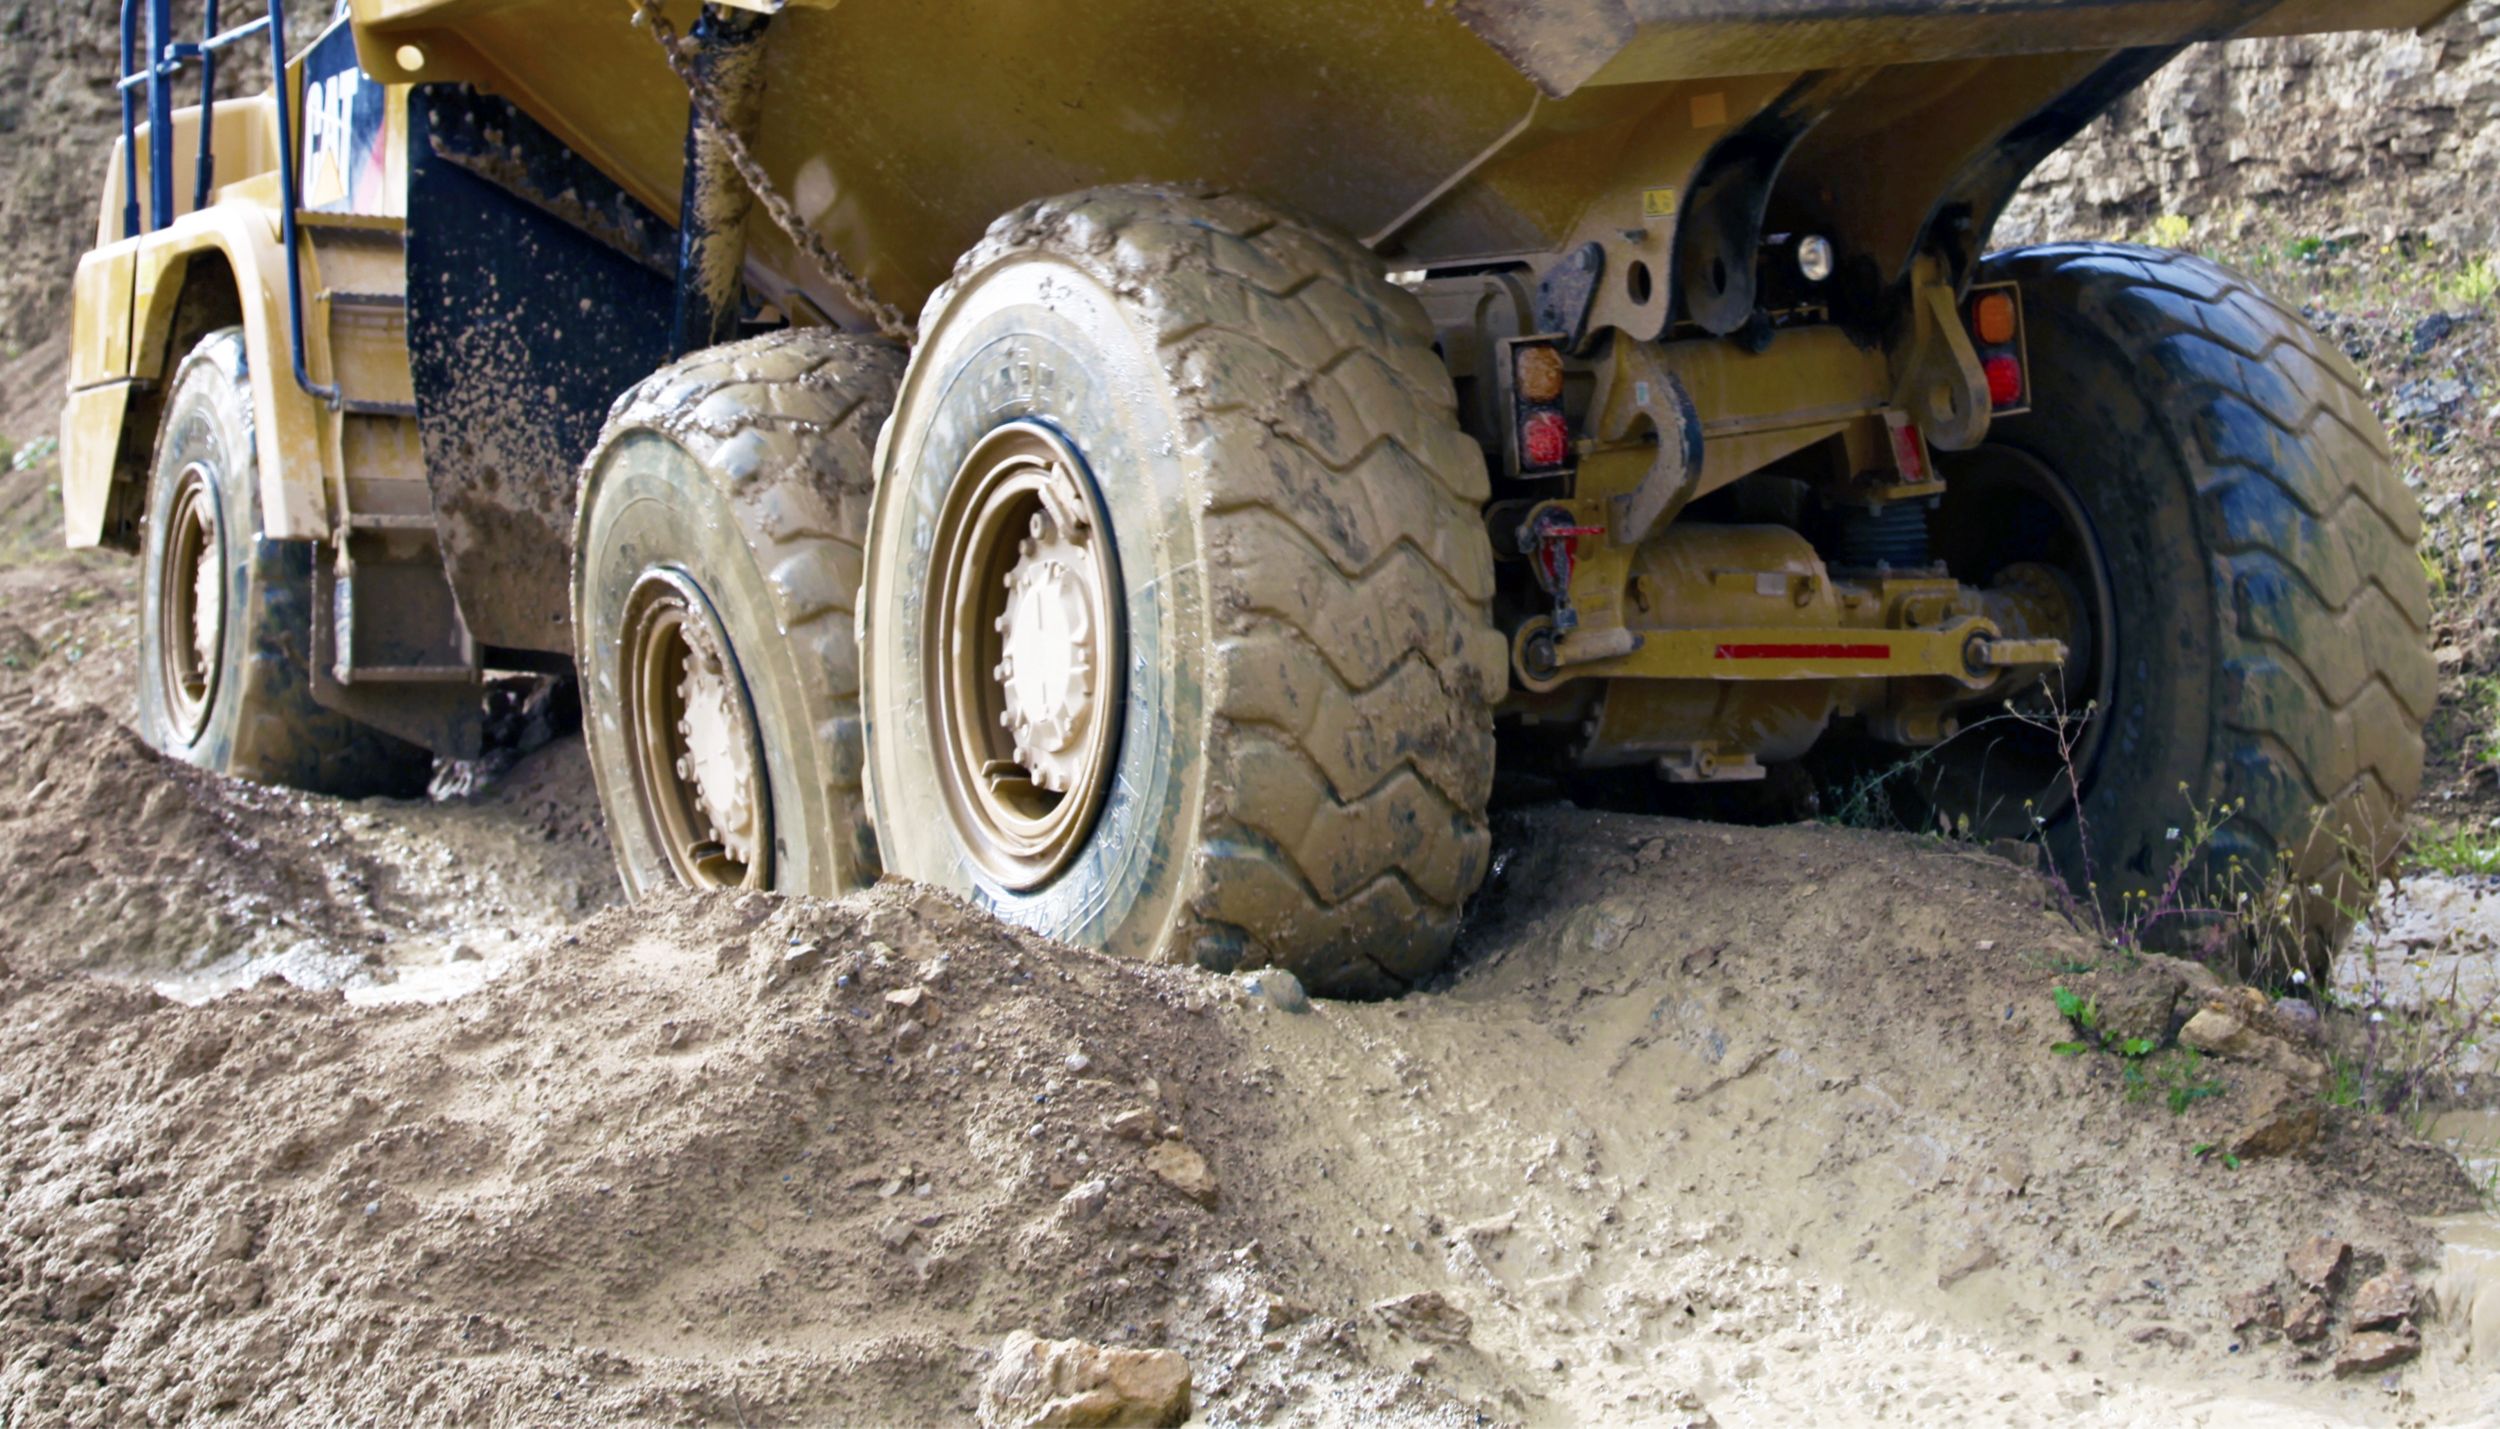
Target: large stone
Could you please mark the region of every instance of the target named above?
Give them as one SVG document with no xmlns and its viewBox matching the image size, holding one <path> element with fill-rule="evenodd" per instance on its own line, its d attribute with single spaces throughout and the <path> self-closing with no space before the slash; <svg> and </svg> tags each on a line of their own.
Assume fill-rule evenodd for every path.
<svg viewBox="0 0 2500 1429">
<path fill-rule="evenodd" d="M 2222 1011 L 2209 1007 L 2199 1009 L 2182 1027 L 2178 1038 L 2181 1044 L 2207 1054 L 2228 1057 L 2246 1056 L 2255 1051 L 2258 1035 L 2237 1019 Z"/>
<path fill-rule="evenodd" d="M 2347 1319 L 2352 1328 L 2364 1330 L 2380 1328 L 2398 1324 L 2413 1315 L 2418 1299 L 2418 1290 L 2410 1276 L 2400 1270 L 2390 1270 L 2362 1284 L 2354 1293 L 2347 1307 Z"/>
<path fill-rule="evenodd" d="M 2348 1263 L 2350 1255 L 2350 1245 L 2339 1239 L 2322 1235 L 2313 1237 L 2286 1255 L 2286 1268 L 2298 1284 L 2320 1291 L 2329 1291 Z"/>
<path fill-rule="evenodd" d="M 2420 1352 L 2419 1336 L 2409 1331 L 2401 1332 L 2367 1331 L 2350 1336 L 2340 1348 L 2335 1358 L 2334 1371 L 2339 1375 L 2363 1374 L 2393 1367 L 2411 1360 Z"/>
<path fill-rule="evenodd" d="M 2245 1088 L 2245 1105 L 2242 1118 L 2225 1142 L 2226 1150 L 2244 1160 L 2289 1155 L 2306 1151 L 2318 1141 L 2321 1125 L 2321 1108 L 2313 1093 L 2278 1077 L 2252 1078 Z"/>
<path fill-rule="evenodd" d="M 1187 1198 L 1207 1207 L 1214 1206 L 1218 1198 L 1218 1184 L 1204 1157 L 1181 1141 L 1168 1140 L 1159 1143 L 1146 1154 L 1146 1166 L 1153 1174 Z"/>
<path fill-rule="evenodd" d="M 2314 1291 L 2303 1291 L 2286 1316 L 2283 1327 L 2286 1337 L 2296 1343 L 2308 1344 L 2323 1338 L 2329 1329 L 2330 1310 L 2326 1297 Z"/>
<path fill-rule="evenodd" d="M 1108 1429 L 1112 1426 L 1175 1426 L 1185 1423 L 1191 1412 L 1191 1369 L 1182 1354 L 1166 1349 L 1109 1348 L 1078 1340 L 1044 1340 L 1020 1329 L 1007 1337 L 980 1394 L 979 1422 L 986 1429 Z"/>
</svg>

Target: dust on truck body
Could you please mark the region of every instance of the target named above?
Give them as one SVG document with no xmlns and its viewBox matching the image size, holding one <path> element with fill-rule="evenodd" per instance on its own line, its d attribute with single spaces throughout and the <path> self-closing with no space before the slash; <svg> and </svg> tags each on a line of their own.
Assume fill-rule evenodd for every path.
<svg viewBox="0 0 2500 1429">
<path fill-rule="evenodd" d="M 2031 167 L 2191 41 L 2432 22 L 2451 0 L 2124 0 L 1377 2 L 581 4 L 568 0 L 355 0 L 267 95 L 174 106 L 221 43 L 175 43 L 160 0 L 128 0 L 131 115 L 78 292 L 63 479 L 71 543 L 133 549 L 146 563 L 142 721 L 169 752 L 236 773 L 346 791 L 474 746 L 484 671 L 573 670 L 624 879 L 834 893 L 889 873 L 948 886 L 1028 926 L 1124 954 L 1291 967 L 1326 991 L 1389 992 L 1432 972 L 1488 867 L 1493 786 L 1637 804 L 1660 787 L 1847 779 L 1914 823 L 2037 841 L 2110 907 L 2155 896 L 2192 827 L 2195 887 L 2276 882 L 2296 892 L 2267 946 L 2314 959 L 2395 845 L 2432 692 L 2416 519 L 2354 372 L 2296 317 L 2236 276 L 2188 255 L 2096 244 L 1988 253 L 1992 224 Z M 2183 907 L 2163 936 L 2215 932 Z"/>
</svg>

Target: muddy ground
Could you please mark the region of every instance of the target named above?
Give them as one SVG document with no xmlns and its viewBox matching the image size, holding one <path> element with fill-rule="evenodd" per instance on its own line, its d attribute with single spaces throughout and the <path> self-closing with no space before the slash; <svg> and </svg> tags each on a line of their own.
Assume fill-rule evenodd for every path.
<svg viewBox="0 0 2500 1429">
<path fill-rule="evenodd" d="M 2250 1067 L 2181 1113 L 2127 1090 L 2118 1058 L 2061 1055 L 2057 986 L 2120 1001 L 2128 974 L 2058 916 L 2037 877 L 1973 848 L 1824 826 L 1755 830 L 1544 809 L 1515 813 L 1450 985 L 1396 1004 L 1286 1011 L 1236 978 L 1117 964 L 1015 933 L 907 886 L 833 904 L 724 897 L 617 907 L 578 740 L 561 738 L 461 800 L 348 804 L 231 784 L 155 758 L 121 727 L 134 634 L 126 569 L 68 560 L 1 572 L 0 746 L 0 1205 L 0 1422 L 659 1423 L 962 1422 L 1000 1339 L 1016 1328 L 1183 1352 L 1205 1423 L 1794 1423 L 1803 1418 L 2021 1423 L 2451 1422 L 2500 1414 L 2500 1300 L 2442 1235 L 2482 1199 L 2455 1161 L 2382 1118 L 2325 1108 L 2315 1141 L 2289 1154 L 2218 1158 L 2276 1092 Z M 2238 1320 L 2229 1299 L 2279 1280 L 2287 1254 L 2319 1234 L 2352 1244 L 2344 1286 L 2399 1268 L 2426 1286 L 2421 1361 L 2388 1374 L 2334 1374 L 2350 1323 L 2305 1349 Z M 1428 1292 L 1426 1316 L 1377 1309 Z"/>
<path fill-rule="evenodd" d="M 2063 920 L 2037 878 L 1976 848 L 1828 826 L 1744 829 L 1546 809 L 1516 811 L 1449 984 L 1396 1004 L 1288 1010 L 1238 979 L 1117 964 L 1020 935 L 905 887 L 833 904 L 685 898 L 620 908 L 579 740 L 559 737 L 465 796 L 349 804 L 226 783 L 159 760 L 126 731 L 136 622 L 126 561 L 60 555 L 50 455 L 66 274 L 93 187 L 109 12 L 13 5 L 0 14 L 0 232 L 21 259 L 0 286 L 0 1006 L 0 1423 L 963 1423 L 1002 1339 L 1017 1328 L 1183 1352 L 1205 1423 L 2500 1423 L 2500 1226 L 2485 1209 L 2490 1160 L 2466 1168 L 2410 1128 L 2500 1145 L 2469 1054 L 2421 1098 L 2437 1118 L 2380 1118 L 2230 1057 L 2140 1088 L 2118 1055 L 2074 1051 L 2058 988 L 2125 1006 L 2149 984 Z M 2474 181 L 2495 5 L 2477 0 L 2397 65 L 2365 51 L 2239 48 L 2148 98 L 2161 165 L 2117 176 L 2124 136 L 2092 135 L 2038 196 L 2062 235 L 2153 237 L 2208 250 L 2289 292 L 2370 372 L 2430 521 L 2444 684 L 2431 784 L 2404 884 L 2344 963 L 2335 1074 L 2490 977 L 2500 898 L 2500 667 L 2490 567 L 2500 415 L 2486 234 L 2418 205 Z M 2415 106 L 2383 141 L 2320 143 L 2291 165 L 2269 131 L 2225 124 L 2244 155 L 2174 145 L 2222 95 L 2253 116 L 2388 73 Z M 2397 1270 L 2420 1282 L 2417 1361 L 2345 1374 L 2363 1283 Z M 2321 1236 L 2349 1243 L 2317 1340 L 2298 1345 L 2262 1322 L 2301 1307 L 2286 1261 Z M 2315 1120 L 2267 1151 L 2250 1138 L 2291 1111 Z"/>
</svg>

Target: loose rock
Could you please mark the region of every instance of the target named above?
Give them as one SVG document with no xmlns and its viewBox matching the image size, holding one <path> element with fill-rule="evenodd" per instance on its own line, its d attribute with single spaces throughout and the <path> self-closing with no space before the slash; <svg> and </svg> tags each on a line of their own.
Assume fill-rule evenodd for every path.
<svg viewBox="0 0 2500 1429">
<path fill-rule="evenodd" d="M 1296 974 L 1282 968 L 1264 968 L 1249 973 L 1244 980 L 1244 989 L 1253 1000 L 1264 1002 L 1279 1011 L 1291 1014 L 1308 1013 L 1312 1005 Z"/>
<path fill-rule="evenodd" d="M 2419 1336 L 2411 1332 L 2368 1331 L 2351 1336 L 2336 1354 L 2334 1369 L 2337 1375 L 2364 1374 L 2392 1367 L 2411 1360 L 2420 1352 Z"/>
<path fill-rule="evenodd" d="M 2255 1328 L 2281 1330 L 2285 1324 L 2282 1299 L 2275 1286 L 2268 1284 L 2227 1297 L 2225 1301 L 2226 1314 L 2232 1329 Z"/>
<path fill-rule="evenodd" d="M 2292 1307 L 2284 1322 L 2283 1329 L 2287 1338 L 2296 1343 L 2308 1344 L 2323 1338 L 2329 1327 L 2329 1307 L 2324 1295 L 2311 1291 L 2302 1294 Z"/>
<path fill-rule="evenodd" d="M 1204 1206 L 1212 1207 L 1218 1199 L 1218 1184 L 1204 1157 L 1181 1141 L 1160 1142 L 1147 1153 L 1146 1164 L 1150 1171 L 1181 1194 Z"/>
<path fill-rule="evenodd" d="M 1094 1429 L 1099 1426 L 1174 1426 L 1185 1423 L 1191 1411 L 1191 1370 L 1185 1357 L 1169 1349 L 1110 1348 L 1078 1340 L 1044 1340 L 1020 1329 L 1007 1337 L 981 1391 L 978 1422 L 986 1429 Z"/>
<path fill-rule="evenodd" d="M 2141 1038 L 2158 1046 L 2168 1041 L 2177 1004 L 2185 991 L 2185 980 L 2170 970 L 2148 960 L 2131 968 L 2101 970 L 2081 979 L 2075 990 L 2093 1004 L 2097 1029 L 2111 1042 Z"/>
<path fill-rule="evenodd" d="M 2355 1329 L 2374 1329 L 2397 1324 L 2413 1314 L 2418 1298 L 2417 1287 L 2409 1275 L 2400 1270 L 2391 1270 L 2363 1283 L 2353 1295 L 2347 1309 L 2348 1322 Z"/>
<path fill-rule="evenodd" d="M 1140 1108 L 1118 1113 L 1104 1122 L 1105 1130 L 1122 1139 L 1144 1142 L 1154 1138 L 1158 1130 L 1158 1120 L 1151 1111 Z"/>
<path fill-rule="evenodd" d="M 1080 1219 L 1091 1219 L 1101 1213 L 1107 1203 L 1110 1187 L 1108 1179 L 1096 1178 L 1074 1186 L 1061 1198 L 1063 1206 Z"/>
<path fill-rule="evenodd" d="M 1373 1306 L 1374 1312 L 1390 1327 L 1413 1338 L 1435 1343 L 1454 1344 L 1466 1342 L 1472 1332 L 1472 1318 L 1438 1292 L 1426 1290 L 1380 1302 Z"/>
<path fill-rule="evenodd" d="M 2349 1262 L 2350 1248 L 2346 1242 L 2328 1236 L 2316 1236 L 2286 1255 L 2286 1268 L 2298 1283 L 2318 1291 L 2328 1291 Z"/>
<path fill-rule="evenodd" d="M 2249 1089 L 2248 1112 L 2226 1143 L 2230 1153 L 2245 1160 L 2304 1152 L 2318 1141 L 2321 1125 L 2321 1109 L 2313 1094 L 2280 1078 L 2267 1078 Z"/>
<path fill-rule="evenodd" d="M 2181 1044 L 2212 1055 L 2227 1056 L 2244 1055 L 2254 1048 L 2254 1036 L 2241 1022 L 2225 1013 L 2209 1008 L 2197 1010 L 2182 1028 L 2179 1037 Z"/>
</svg>

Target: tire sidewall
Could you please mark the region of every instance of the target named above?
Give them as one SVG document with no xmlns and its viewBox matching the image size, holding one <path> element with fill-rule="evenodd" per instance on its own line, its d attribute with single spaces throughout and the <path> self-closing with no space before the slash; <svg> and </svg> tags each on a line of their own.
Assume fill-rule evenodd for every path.
<svg viewBox="0 0 2500 1429">
<path fill-rule="evenodd" d="M 2146 373 L 2090 320 L 2077 287 L 2051 281 L 2027 284 L 2036 352 L 2055 353 L 2054 361 L 2034 361 L 2033 411 L 1995 424 L 1989 440 L 2029 455 L 2062 483 L 2081 509 L 2110 587 L 2112 631 L 2104 632 L 2108 693 L 2078 815 L 2071 801 L 2046 825 L 2045 836 L 2061 865 L 2082 872 L 2087 841 L 2093 879 L 2138 888 L 2165 875 L 2178 850 L 2163 834 L 2191 817 L 2184 803 L 2206 808 L 2224 799 L 2223 771 L 2212 755 L 2212 719 L 2222 662 L 2221 611 L 2197 518 L 2194 476 L 2182 454 L 2195 436 L 2171 430 L 2169 418 L 2143 387 Z"/>
<path fill-rule="evenodd" d="M 1152 956 L 1177 918 L 1204 778 L 1207 619 L 1191 452 L 1172 386 L 1152 340 L 1095 279 L 1045 254 L 1025 254 L 971 279 L 955 292 L 913 361 L 886 438 L 868 547 L 862 614 L 863 702 L 870 753 L 869 801 L 888 867 L 953 890 L 1018 925 L 1121 955 Z M 1085 842 L 1051 880 L 1028 892 L 1003 887 L 971 858 L 940 793 L 924 653 L 938 512 L 968 453 L 988 433 L 1019 419 L 1057 430 L 1084 459 L 1108 519 L 1120 578 L 1125 635 L 1124 700 L 1109 792 Z"/>
<path fill-rule="evenodd" d="M 151 473 L 142 560 L 140 692 L 140 728 L 154 748 L 189 763 L 221 772 L 233 767 L 257 664 L 269 661 L 308 669 L 301 653 L 290 649 L 263 612 L 265 568 L 285 566 L 287 552 L 260 549 L 278 544 L 261 540 L 256 458 L 243 378 L 237 366 L 241 339 L 213 337 L 184 362 L 164 420 Z M 172 708 L 158 654 L 164 641 L 189 637 L 160 628 L 172 511 L 182 471 L 196 462 L 208 475 L 203 485 L 212 505 L 223 578 L 224 615 L 214 688 L 196 734 L 186 734 Z"/>
<path fill-rule="evenodd" d="M 777 606 L 769 580 L 744 539 L 717 478 L 679 444 L 648 429 L 628 432 L 603 450 L 583 497 L 576 577 L 577 669 L 589 687 L 583 727 L 628 895 L 638 897 L 679 881 L 630 775 L 634 757 L 624 725 L 622 619 L 627 600 L 644 574 L 664 568 L 677 571 L 695 584 L 723 636 L 749 704 L 763 758 L 773 852 L 766 886 L 781 892 L 833 896 L 845 891 L 837 863 L 835 799 L 825 758 L 812 735 L 820 725 L 795 662 L 797 651 L 772 621 Z"/>
</svg>

